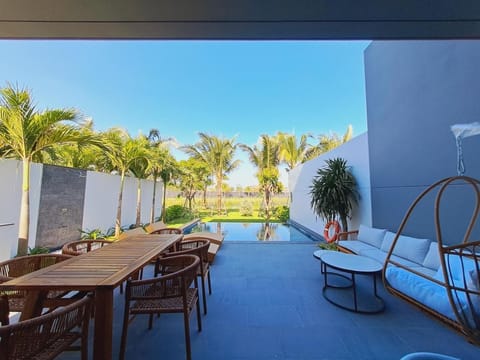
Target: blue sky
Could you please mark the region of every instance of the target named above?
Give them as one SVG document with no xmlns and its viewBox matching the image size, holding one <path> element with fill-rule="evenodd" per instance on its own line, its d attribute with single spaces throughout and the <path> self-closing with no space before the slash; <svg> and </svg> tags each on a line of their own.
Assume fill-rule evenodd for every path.
<svg viewBox="0 0 480 360">
<path fill-rule="evenodd" d="M 199 131 L 231 138 L 235 135 L 238 142 L 254 145 L 261 133 L 274 135 L 277 131 L 315 134 L 335 132 L 342 135 L 350 123 L 353 127 L 355 136 L 366 131 L 366 115 L 363 52 L 370 42 L 296 41 L 18 41 L 0 40 L 0 87 L 10 82 L 30 89 L 39 109 L 50 108 L 74 107 L 84 115 L 93 119 L 97 131 L 116 126 L 124 127 L 133 135 L 156 128 L 166 137 L 174 137 L 182 144 L 195 143 Z M 254 171 L 245 155 L 239 151 L 238 156 L 242 161 L 240 168 L 230 175 L 230 185 L 255 185 Z M 282 170 L 282 181 L 286 182 L 286 173 Z M 186 156 L 174 151 L 178 158 Z"/>
</svg>

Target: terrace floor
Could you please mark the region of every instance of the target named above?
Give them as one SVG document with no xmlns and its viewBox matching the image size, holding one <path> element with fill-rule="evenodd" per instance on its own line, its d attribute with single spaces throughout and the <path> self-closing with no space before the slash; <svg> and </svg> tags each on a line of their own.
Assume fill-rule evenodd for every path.
<svg viewBox="0 0 480 360">
<path fill-rule="evenodd" d="M 383 313 L 372 315 L 357 314 L 337 308 L 325 300 L 322 295 L 323 276 L 320 272 L 319 262 L 311 255 L 317 248 L 315 244 L 262 243 L 228 242 L 223 244 L 212 267 L 212 295 L 208 297 L 208 315 L 202 315 L 203 332 L 197 333 L 195 315 L 191 319 L 192 353 L 195 360 L 230 359 L 234 360 L 295 359 L 311 360 L 316 359 L 398 359 L 410 352 L 424 351 L 441 353 L 465 359 L 480 359 L 480 348 L 470 344 L 459 334 L 410 305 L 386 292 L 379 281 L 379 292 L 385 301 L 386 308 Z M 149 332 L 147 328 L 148 316 L 139 316 L 129 325 L 126 359 L 149 359 L 176 360 L 185 358 L 182 315 L 162 315 L 154 321 L 154 328 Z M 123 298 L 118 292 L 115 299 L 114 358 L 117 358 L 121 332 L 123 305 Z M 63 354 L 59 359 L 79 359 L 79 352 Z M 360 286 L 371 286 L 371 281 L 365 280 Z"/>
</svg>

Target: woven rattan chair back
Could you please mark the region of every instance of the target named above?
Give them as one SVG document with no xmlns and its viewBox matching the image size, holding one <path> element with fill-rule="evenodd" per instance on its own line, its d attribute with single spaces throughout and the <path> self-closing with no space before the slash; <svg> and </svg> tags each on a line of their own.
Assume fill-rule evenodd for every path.
<svg viewBox="0 0 480 360">
<path fill-rule="evenodd" d="M 208 250 L 210 245 L 210 241 L 206 239 L 196 239 L 181 242 L 178 246 L 179 247 L 178 251 L 171 252 L 163 254 L 165 257 L 182 255 L 186 254 L 190 254 L 198 256 L 201 260 L 199 268 L 198 275 L 201 280 L 202 295 L 202 299 L 204 314 L 207 314 L 207 304 L 206 297 L 205 280 L 207 280 L 209 292 L 210 295 L 212 292 L 211 286 L 210 267 L 208 259 Z M 170 272 L 168 268 L 157 266 L 155 269 L 155 276 L 160 273 Z"/>
<path fill-rule="evenodd" d="M 88 325 L 92 299 L 88 296 L 69 305 L 38 317 L 13 324 L 0 327 L 0 359 L 16 360 L 37 359 L 53 359 L 64 351 L 69 349 L 73 343 L 80 339 L 82 343 L 80 347 L 82 360 L 87 360 Z"/>
<path fill-rule="evenodd" d="M 14 278 L 19 277 L 32 272 L 49 266 L 65 260 L 71 257 L 67 255 L 57 254 L 40 254 L 38 255 L 32 255 L 14 258 L 0 263 L 0 277 L 9 278 Z"/>
<path fill-rule="evenodd" d="M 186 358 L 191 359 L 190 333 L 189 320 L 190 313 L 196 308 L 198 329 L 201 332 L 201 321 L 198 297 L 197 274 L 200 263 L 200 259 L 194 255 L 183 255 L 158 259 L 160 266 L 179 269 L 172 273 L 165 274 L 151 279 L 137 280 L 128 280 L 125 293 L 125 307 L 120 352 L 120 359 L 124 359 L 125 355 L 128 326 L 133 319 L 132 317 L 139 314 L 146 314 L 150 315 L 149 322 L 149 329 L 152 329 L 153 319 L 153 315 L 164 313 L 183 313 L 184 317 L 186 352 Z"/>
<path fill-rule="evenodd" d="M 183 234 L 182 230 L 178 228 L 172 228 L 166 227 L 168 228 L 164 228 L 153 231 L 149 234 Z"/>
<path fill-rule="evenodd" d="M 72 257 L 68 255 L 56 254 L 40 254 L 38 255 L 33 255 L 14 258 L 0 263 L 0 282 L 5 282 L 55 264 L 68 259 Z M 8 290 L 8 296 L 10 311 L 22 312 L 25 299 L 25 292 L 20 290 Z M 65 292 L 52 292 L 48 297 L 54 297 Z M 0 293 L 0 295 L 5 293 Z"/>
<path fill-rule="evenodd" d="M 101 239 L 93 239 L 91 240 L 83 240 L 66 243 L 62 248 L 62 253 L 67 255 L 76 256 L 98 249 L 113 242 Z"/>
</svg>

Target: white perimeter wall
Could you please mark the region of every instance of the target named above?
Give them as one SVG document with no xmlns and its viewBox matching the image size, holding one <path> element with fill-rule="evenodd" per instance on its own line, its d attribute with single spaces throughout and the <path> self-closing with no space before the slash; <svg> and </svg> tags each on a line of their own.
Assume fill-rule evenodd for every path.
<svg viewBox="0 0 480 360">
<path fill-rule="evenodd" d="M 357 181 L 357 186 L 360 196 L 360 200 L 358 206 L 354 207 L 352 219 L 349 222 L 349 230 L 358 229 L 359 224 L 371 225 L 372 221 L 371 212 L 371 194 L 369 161 L 368 146 L 368 134 L 364 133 L 352 139 L 348 142 L 337 148 L 316 158 L 296 167 L 289 172 L 289 188 L 292 193 L 292 201 L 290 207 L 290 218 L 313 231 L 322 235 L 325 224 L 325 222 L 321 217 L 317 218 L 310 205 L 310 187 L 318 169 L 325 166 L 325 160 L 340 157 L 347 160 L 347 165 L 351 166 L 352 172 Z"/>
<path fill-rule="evenodd" d="M 87 174 L 83 221 L 83 230 L 92 230 L 98 228 L 104 231 L 115 225 L 115 221 L 118 202 L 118 196 L 120 188 L 120 176 L 96 172 L 88 171 Z M 135 223 L 136 217 L 137 187 L 137 178 L 126 177 L 125 180 L 122 204 L 122 226 L 127 226 Z M 150 219 L 150 214 L 153 192 L 153 182 L 150 180 L 141 180 L 141 223 L 147 223 Z M 157 182 L 155 216 L 160 216 L 161 206 L 162 182 Z"/>
<path fill-rule="evenodd" d="M 0 223 L 14 223 L 13 226 L 0 227 L 0 262 L 16 255 L 18 234 L 18 228 L 21 198 L 22 165 L 20 161 L 0 159 Z M 115 222 L 120 181 L 120 176 L 88 171 L 87 174 L 82 229 L 89 230 L 98 228 L 104 231 L 114 226 Z M 38 219 L 43 164 L 32 164 L 31 169 L 30 198 L 30 232 L 29 247 L 35 247 L 35 242 Z M 135 223 L 136 213 L 137 182 L 135 178 L 126 177 L 122 209 L 122 226 Z M 149 222 L 153 191 L 153 182 L 149 180 L 142 180 L 142 204 L 141 223 Z M 161 206 L 162 183 L 158 182 L 157 187 L 155 216 L 160 216 Z"/>
<path fill-rule="evenodd" d="M 8 259 L 16 255 L 17 247 L 22 186 L 22 177 L 23 171 L 21 162 L 16 160 L 4 159 L 0 159 L 0 223 L 14 223 L 13 226 L 0 227 L 0 261 Z M 29 247 L 35 247 L 35 241 L 37 228 L 41 183 L 43 166 L 40 164 L 32 164 L 30 172 L 30 215 L 29 238 Z"/>
</svg>

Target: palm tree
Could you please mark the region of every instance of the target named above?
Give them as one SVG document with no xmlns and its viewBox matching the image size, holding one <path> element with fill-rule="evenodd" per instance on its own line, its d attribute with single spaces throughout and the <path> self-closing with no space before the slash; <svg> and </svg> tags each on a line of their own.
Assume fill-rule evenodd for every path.
<svg viewBox="0 0 480 360">
<path fill-rule="evenodd" d="M 263 134 L 260 137 L 259 142 L 259 146 L 255 145 L 251 147 L 241 143 L 240 147 L 247 152 L 250 160 L 253 165 L 257 167 L 257 178 L 259 182 L 260 189 L 264 196 L 265 211 L 267 222 L 270 218 L 270 206 L 272 194 L 277 193 L 281 191 L 281 184 L 279 180 L 279 175 L 278 166 L 280 162 L 280 148 L 279 139 L 276 137 Z"/>
<path fill-rule="evenodd" d="M 149 151 L 150 150 L 148 141 L 145 136 L 140 135 L 140 136 L 134 139 L 133 140 L 137 146 L 145 152 L 145 156 L 140 157 L 132 162 L 129 168 L 130 172 L 137 178 L 137 191 L 136 214 L 136 218 L 135 225 L 136 227 L 140 226 L 141 220 L 141 198 L 142 192 L 141 183 L 142 179 L 146 179 L 149 175 L 150 160 Z"/>
<path fill-rule="evenodd" d="M 120 175 L 120 186 L 115 226 L 115 235 L 117 238 L 120 234 L 121 228 L 121 220 L 123 193 L 125 177 L 130 171 L 134 163 L 142 158 L 146 158 L 147 154 L 146 149 L 139 142 L 132 138 L 130 136 L 124 129 L 116 128 L 112 128 L 103 134 L 108 149 L 105 153 L 105 166 L 117 171 Z"/>
<path fill-rule="evenodd" d="M 287 169 L 290 170 L 309 159 L 307 157 L 310 146 L 307 141 L 311 135 L 307 134 L 302 134 L 299 140 L 299 142 L 295 134 L 290 134 L 278 132 L 277 136 L 279 140 L 280 148 L 280 157 L 283 162 L 287 165 Z"/>
<path fill-rule="evenodd" d="M 29 228 L 29 212 L 30 166 L 32 161 L 41 161 L 46 153 L 50 151 L 58 144 L 86 144 L 95 142 L 94 138 L 89 134 L 82 133 L 76 125 L 81 123 L 75 110 L 71 109 L 47 110 L 39 112 L 33 103 L 29 91 L 8 85 L 7 87 L 0 90 L 1 97 L 0 102 L 0 152 L 3 157 L 15 158 L 21 160 L 23 164 L 21 207 L 20 211 L 17 256 L 26 255 L 28 250 Z"/>
<path fill-rule="evenodd" d="M 162 221 L 166 223 L 166 196 L 167 186 L 177 174 L 178 168 L 175 158 L 168 151 L 159 163 L 159 176 L 162 180 L 163 184 L 162 209 Z"/>
<path fill-rule="evenodd" d="M 192 203 L 195 202 L 195 196 L 198 191 L 204 191 L 207 183 L 210 176 L 210 172 L 204 163 L 193 158 L 190 158 L 186 160 L 182 160 L 178 162 L 179 170 L 179 180 L 178 185 L 180 189 L 185 197 L 185 205 L 192 211 Z"/>
<path fill-rule="evenodd" d="M 188 154 L 194 158 L 204 163 L 209 169 L 216 181 L 217 197 L 217 212 L 220 213 L 222 208 L 222 188 L 224 177 L 239 165 L 239 160 L 234 160 L 234 156 L 237 145 L 235 142 L 235 138 L 229 139 L 219 137 L 200 132 L 199 135 L 200 141 L 193 145 L 182 146 L 182 149 Z"/>
<path fill-rule="evenodd" d="M 157 193 L 157 182 L 159 178 L 166 178 L 168 171 L 163 171 L 165 167 L 170 167 L 169 163 L 173 163 L 175 159 L 171 156 L 168 146 L 171 143 L 176 143 L 175 139 L 171 138 L 162 138 L 159 131 L 156 129 L 151 129 L 147 137 L 149 144 L 149 171 L 153 181 L 152 207 L 150 211 L 150 223 L 155 222 L 155 204 Z M 163 192 L 162 213 L 162 217 L 165 221 L 165 200 L 167 189 L 167 184 L 164 183 Z M 163 174 L 163 176 L 159 175 Z"/>
<path fill-rule="evenodd" d="M 331 135 L 322 134 L 318 136 L 318 144 L 308 150 L 307 155 L 308 160 L 315 158 L 322 154 L 332 150 L 337 147 L 345 143 L 351 139 L 353 134 L 353 129 L 351 125 L 349 125 L 345 133 L 342 137 L 335 133 L 329 134 Z"/>
<path fill-rule="evenodd" d="M 57 144 L 52 147 L 52 151 L 48 152 L 47 156 L 43 158 L 43 163 L 88 170 L 97 170 L 97 164 L 101 152 L 105 151 L 105 147 L 98 144 L 101 143 L 99 136 L 94 130 L 93 126 L 93 122 L 91 119 L 84 122 L 79 128 L 81 134 L 99 139 L 96 144 L 85 145 L 81 145 L 77 143 Z"/>
<path fill-rule="evenodd" d="M 352 204 L 357 202 L 358 196 L 355 179 L 348 166 L 346 160 L 339 158 L 326 160 L 326 165 L 318 170 L 312 184 L 310 193 L 311 197 L 311 206 L 317 215 L 322 217 L 327 221 L 335 220 L 339 216 L 342 227 L 342 231 L 348 231 L 348 227 L 347 218 L 351 218 Z"/>
</svg>

